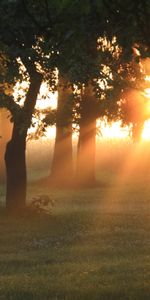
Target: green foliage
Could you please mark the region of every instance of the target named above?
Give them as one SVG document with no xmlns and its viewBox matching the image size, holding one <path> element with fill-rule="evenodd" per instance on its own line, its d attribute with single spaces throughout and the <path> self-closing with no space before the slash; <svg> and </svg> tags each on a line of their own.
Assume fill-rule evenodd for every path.
<svg viewBox="0 0 150 300">
<path fill-rule="evenodd" d="M 142 57 L 150 56 L 149 38 L 150 18 L 150 2 L 147 0 L 135 0 L 131 1 L 127 0 L 123 1 L 119 0 L 117 1 L 113 0 L 113 1 L 104 0 L 104 3 L 108 12 L 109 18 L 109 22 L 107 28 L 108 34 L 117 36 L 117 40 L 120 45 L 124 50 L 124 57 L 128 62 L 131 58 L 132 53 L 131 50 L 134 45 L 138 47 L 141 53 Z"/>
<path fill-rule="evenodd" d="M 37 70 L 41 72 L 44 79 L 46 79 L 54 92 L 57 88 L 57 83 L 56 68 L 58 68 L 60 76 L 65 77 L 71 86 L 75 83 L 80 87 L 84 84 L 92 84 L 99 106 L 98 110 L 98 115 L 102 115 L 106 114 L 109 118 L 118 117 L 118 103 L 121 92 L 138 84 L 138 76 L 133 69 L 130 63 L 133 58 L 132 46 L 137 43 L 141 51 L 142 55 L 147 55 L 148 49 L 146 42 L 146 26 L 148 23 L 148 18 L 143 18 L 149 14 L 149 5 L 147 1 L 142 2 L 139 0 L 137 6 L 134 0 L 130 5 L 128 0 L 124 1 L 97 1 L 99 0 L 92 1 L 88 0 L 84 1 L 59 0 L 55 1 L 29 0 L 26 1 L 22 0 L 10 1 L 2 0 L 0 10 L 0 25 L 1 29 L 0 36 L 0 41 L 1 57 L 7 57 L 7 63 L 0 61 L 0 67 L 3 71 L 0 76 L 0 86 L 5 83 L 8 86 L 14 85 L 16 81 L 24 79 L 20 69 L 19 58 L 26 68 L 24 75 L 26 78 L 32 76 L 31 72 L 30 63 L 36 66 Z M 102 40 L 97 43 L 99 37 L 108 39 L 111 50 L 107 47 L 104 47 Z M 122 49 L 120 55 L 114 55 L 118 45 Z M 105 65 L 109 70 L 109 74 L 103 71 Z M 11 102 L 9 101 L 5 102 L 1 100 L 1 106 Z M 115 44 L 112 43 L 114 36 L 117 38 Z M 132 75 L 136 81 L 130 83 Z M 103 87 L 99 85 L 99 81 L 103 82 Z M 141 28 L 145 28 L 142 36 Z M 136 60 L 140 60 L 137 56 Z M 145 13 L 145 6 L 147 9 Z"/>
<path fill-rule="evenodd" d="M 5 64 L 5 74 L 1 73 L 0 82 L 3 87 L 2 94 L 0 101 L 0 106 L 5 107 L 11 112 L 12 116 L 12 121 L 16 123 L 19 128 L 20 126 L 20 134 L 24 133 L 30 125 L 29 119 L 32 112 L 27 111 L 24 107 L 20 107 L 19 102 L 20 99 L 17 99 L 19 103 L 16 103 L 13 94 L 13 89 L 18 81 L 28 80 L 30 83 L 35 75 L 35 69 L 38 73 L 38 66 L 36 66 L 37 60 L 40 65 L 40 56 L 35 46 L 36 42 L 35 29 L 34 23 L 29 21 L 28 16 L 24 13 L 24 9 L 21 4 L 23 1 L 8 2 L 3 0 L 1 4 L 0 11 L 0 24 L 1 28 L 0 37 L 0 50 L 3 55 L 7 60 Z M 30 92 L 28 88 L 26 91 L 26 100 Z M 11 87 L 10 93 L 8 87 Z"/>
</svg>

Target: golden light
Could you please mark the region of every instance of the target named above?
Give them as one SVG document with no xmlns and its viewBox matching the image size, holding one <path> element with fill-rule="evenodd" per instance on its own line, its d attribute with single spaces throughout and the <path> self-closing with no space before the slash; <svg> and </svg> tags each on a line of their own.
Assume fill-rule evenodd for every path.
<svg viewBox="0 0 150 300">
<path fill-rule="evenodd" d="M 56 126 L 49 126 L 46 130 L 46 137 L 44 138 L 48 139 L 46 138 L 53 139 L 54 139 L 56 135 Z"/>
<path fill-rule="evenodd" d="M 42 110 L 50 108 L 52 109 L 56 109 L 57 107 L 57 102 L 58 92 L 53 93 L 49 91 L 48 84 L 45 82 L 43 82 L 41 86 L 39 94 L 37 100 L 35 108 L 38 110 Z M 29 82 L 27 81 L 22 81 L 21 83 L 19 82 L 16 83 L 14 90 L 13 95 L 16 100 L 20 105 L 21 106 L 23 106 L 25 99 L 26 92 L 29 87 Z M 56 130 L 55 126 L 51 126 L 46 129 L 45 136 L 43 136 L 43 139 L 48 138 L 55 138 Z M 35 126 L 30 127 L 30 128 L 28 131 L 29 134 L 33 134 L 37 129 L 38 125 L 38 121 L 34 116 L 32 120 L 34 125 Z M 44 115 L 42 112 L 40 116 L 42 118 Z"/>
<path fill-rule="evenodd" d="M 146 88 L 144 91 L 144 94 L 146 98 L 150 98 L 150 88 Z"/>
<path fill-rule="evenodd" d="M 52 109 L 56 109 L 57 105 L 57 92 L 53 93 L 49 91 L 48 84 L 45 82 L 43 82 L 41 86 L 40 91 L 38 96 L 36 105 L 36 109 L 45 109 L 51 107 Z M 29 87 L 29 83 L 28 81 L 24 81 L 22 82 L 17 82 L 15 86 L 13 95 L 16 100 L 21 106 L 24 104 L 26 92 Z"/>
<path fill-rule="evenodd" d="M 13 96 L 16 102 L 17 102 L 21 105 L 19 106 L 23 106 L 25 99 L 26 91 L 29 87 L 29 82 L 27 81 L 22 81 L 21 83 L 18 81 L 15 86 L 13 94 Z"/>
<path fill-rule="evenodd" d="M 144 128 L 142 134 L 142 139 L 145 140 L 149 140 L 150 138 L 150 120 L 147 120 L 144 124 Z"/>
<path fill-rule="evenodd" d="M 105 121 L 97 120 L 97 127 L 99 127 L 100 128 L 101 136 L 104 139 L 126 139 L 129 135 L 129 127 L 127 126 L 122 127 L 121 121 L 118 121 L 110 123 L 110 124 Z"/>
<path fill-rule="evenodd" d="M 129 137 L 129 127 L 127 126 L 122 126 L 120 121 L 109 123 L 105 122 L 107 121 L 98 120 L 97 125 L 100 129 L 101 135 L 97 137 L 97 140 L 102 139 L 125 139 Z M 39 95 L 37 100 L 36 109 L 41 110 L 43 110 L 49 108 L 56 109 L 57 107 L 57 103 L 58 93 L 56 92 L 54 93 L 50 92 L 48 86 L 46 82 L 44 82 L 41 86 Z M 29 82 L 25 81 L 21 82 L 23 83 L 18 82 L 15 87 L 14 94 L 13 94 L 15 99 L 19 99 L 18 104 L 23 105 L 26 93 L 26 89 L 27 90 L 29 86 Z M 144 127 L 142 135 L 142 139 L 146 140 L 150 139 L 150 120 L 147 120 L 144 125 Z M 51 126 L 46 129 L 45 137 L 43 138 L 49 138 L 54 139 L 56 134 L 56 130 L 55 126 Z M 147 100 L 150 99 L 150 88 L 146 88 L 144 91 L 144 96 Z M 145 108 L 146 112 L 150 115 L 150 101 L 147 101 Z M 29 129 L 29 133 L 33 133 L 36 129 L 37 128 L 36 124 L 37 120 L 33 120 L 34 123 L 35 121 L 35 127 L 33 127 Z M 150 82 L 150 77 L 148 74 L 145 78 L 146 82 Z M 73 135 L 73 139 L 77 139 L 78 135 L 76 132 Z"/>
<path fill-rule="evenodd" d="M 40 90 L 40 93 L 39 93 L 36 105 L 37 110 L 38 109 L 45 109 L 51 107 L 49 108 L 56 109 L 57 107 L 57 101 L 58 93 L 56 92 L 54 93 L 50 92 L 48 86 L 46 82 L 42 83 Z"/>
<path fill-rule="evenodd" d="M 145 81 L 148 82 L 150 82 L 150 76 L 148 75 L 145 76 Z"/>
<path fill-rule="evenodd" d="M 49 91 L 47 83 L 42 83 L 38 97 L 36 105 L 36 108 L 39 109 L 43 110 L 48 108 L 55 109 L 57 108 L 57 104 L 58 92 L 53 93 Z M 46 129 L 45 136 L 43 136 L 43 139 L 55 139 L 56 133 L 56 126 L 48 126 Z"/>
<path fill-rule="evenodd" d="M 146 122 L 145 120 L 144 127 L 142 134 L 142 139 L 145 140 L 149 140 L 150 138 L 150 120 L 149 118 Z M 148 100 L 149 98 L 149 100 L 146 104 L 146 111 L 147 115 L 150 115 L 150 92 L 150 88 L 146 88 L 144 91 L 145 96 Z M 146 81 L 150 82 L 150 76 L 146 76 Z"/>
<path fill-rule="evenodd" d="M 97 137 L 97 140 L 102 139 L 125 139 L 129 137 L 129 128 L 128 126 L 122 127 L 121 122 L 122 121 L 113 122 L 110 124 L 105 121 L 103 121 L 97 120 L 97 125 L 100 129 L 101 134 L 102 135 Z M 43 83 L 41 86 L 39 95 L 37 100 L 36 109 L 43 110 L 51 107 L 52 109 L 56 109 L 57 105 L 57 101 L 58 93 L 56 92 L 54 93 L 50 92 L 46 83 Z M 16 85 L 15 91 L 14 92 L 14 96 L 16 99 L 21 98 L 20 102 L 19 100 L 20 105 L 23 105 L 24 101 L 25 94 L 26 92 L 25 91 L 28 87 L 28 82 L 23 81 L 21 85 L 20 85 L 19 81 Z M 146 140 L 150 139 L 150 120 L 149 120 L 145 122 L 143 131 L 142 135 L 142 139 Z M 51 126 L 46 129 L 45 137 L 42 138 L 54 139 L 56 134 L 56 128 L 55 126 Z M 150 98 L 150 88 L 146 88 L 144 93 L 146 98 Z M 28 132 L 32 133 L 36 130 L 37 126 L 35 124 L 35 127 L 30 128 Z M 149 102 L 146 109 L 150 114 L 150 102 Z M 77 139 L 78 135 L 77 133 L 74 133 L 73 136 L 74 139 Z M 150 76 L 145 79 L 150 81 Z M 36 118 L 35 120 L 34 118 L 33 122 L 37 122 Z"/>
</svg>

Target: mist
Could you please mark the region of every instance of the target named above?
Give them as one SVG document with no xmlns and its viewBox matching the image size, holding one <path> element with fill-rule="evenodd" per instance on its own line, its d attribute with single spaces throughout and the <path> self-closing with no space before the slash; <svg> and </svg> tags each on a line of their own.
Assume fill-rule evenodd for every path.
<svg viewBox="0 0 150 300">
<path fill-rule="evenodd" d="M 126 172 L 126 180 L 130 181 L 134 178 L 144 179 L 144 181 L 150 177 L 150 162 L 149 157 L 150 145 L 150 141 L 142 141 L 138 143 L 133 143 L 130 138 L 121 139 L 107 138 L 107 139 L 97 137 L 96 150 L 96 177 L 99 181 L 106 176 L 114 176 L 118 175 L 121 176 Z M 55 137 L 43 138 L 43 137 L 36 140 L 31 140 L 27 141 L 26 151 L 27 169 L 28 181 L 31 182 L 46 178 L 50 175 L 53 156 L 55 140 Z M 4 157 L 6 145 L 11 137 L 12 128 L 12 124 L 9 117 L 9 112 L 1 108 L 0 115 L 0 181 L 2 184 L 6 182 L 5 166 Z M 75 168 L 77 152 L 77 144 L 78 140 L 76 136 L 73 140 L 73 150 L 74 168 Z"/>
</svg>

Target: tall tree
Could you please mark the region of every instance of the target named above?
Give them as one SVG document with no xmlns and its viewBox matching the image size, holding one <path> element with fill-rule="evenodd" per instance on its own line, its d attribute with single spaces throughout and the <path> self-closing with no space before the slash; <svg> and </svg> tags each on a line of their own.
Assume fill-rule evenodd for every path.
<svg viewBox="0 0 150 300">
<path fill-rule="evenodd" d="M 79 129 L 79 136 L 77 156 L 77 167 L 76 174 L 77 178 L 76 179 L 79 184 L 88 186 L 92 186 L 94 185 L 96 180 L 95 177 L 95 173 L 96 139 L 96 125 L 97 109 L 96 111 L 97 105 L 97 100 L 95 96 L 93 91 L 93 87 L 91 85 L 87 85 L 81 94 L 80 112 Z"/>
<path fill-rule="evenodd" d="M 52 176 L 56 178 L 61 178 L 67 182 L 72 176 L 69 175 L 73 173 L 72 146 L 71 138 L 72 132 L 72 117 L 73 97 L 71 98 L 74 88 L 74 84 L 81 85 L 88 82 L 90 79 L 99 75 L 99 56 L 97 50 L 97 38 L 99 34 L 97 30 L 98 26 L 94 19 L 95 13 L 97 21 L 100 13 L 101 4 L 96 1 L 96 11 L 95 8 L 95 4 L 87 0 L 85 5 L 79 1 L 74 2 L 72 1 L 65 1 L 63 6 L 58 0 L 59 4 L 58 12 L 62 14 L 60 18 L 61 26 L 61 30 L 56 30 L 54 48 L 54 53 L 53 57 L 60 74 L 60 81 L 64 83 L 59 85 L 58 106 L 56 122 L 56 138 L 52 168 Z M 60 88 L 60 85 L 65 86 L 70 88 Z M 84 118 L 84 125 L 85 127 L 85 115 Z M 89 120 L 88 114 L 85 114 Z"/>
<path fill-rule="evenodd" d="M 11 135 L 12 125 L 10 122 L 10 113 L 4 109 L 0 109 L 0 182 L 5 182 L 5 171 L 4 156 L 5 152 L 6 144 L 9 139 Z"/>
<path fill-rule="evenodd" d="M 51 170 L 51 177 L 52 181 L 59 185 L 64 184 L 69 184 L 69 182 L 71 182 L 73 175 L 73 166 L 72 131 L 72 98 L 71 100 L 72 95 L 72 91 L 71 87 L 68 86 L 68 82 L 64 78 L 59 75 L 58 90 L 58 100 L 56 118 L 56 135 L 52 165 Z"/>
<path fill-rule="evenodd" d="M 142 133 L 144 126 L 144 122 L 148 119 L 150 115 L 148 113 L 147 106 L 147 102 L 148 102 L 145 96 L 144 97 L 144 93 L 140 93 L 140 91 L 138 90 L 130 90 L 125 96 L 124 101 L 121 102 L 121 110 L 122 118 L 123 122 L 131 127 L 131 132 L 132 138 L 134 142 L 139 142 L 141 139 Z"/>
<path fill-rule="evenodd" d="M 80 132 L 78 152 L 77 174 L 76 179 L 78 178 L 78 182 L 86 184 L 93 184 L 95 180 L 95 149 L 96 127 L 95 105 L 96 99 L 92 90 L 92 86 L 88 82 L 92 82 L 93 78 L 99 78 L 100 72 L 100 62 L 101 56 L 97 49 L 97 40 L 100 33 L 104 34 L 103 19 L 101 11 L 101 3 L 97 1 L 87 1 L 84 6 L 80 1 L 76 1 L 75 6 L 72 6 L 69 14 L 69 18 L 67 18 L 63 25 L 64 32 L 67 32 L 67 28 L 69 28 L 69 40 L 67 37 L 63 44 L 58 44 L 59 48 L 58 69 L 64 74 L 68 81 L 68 85 L 72 85 L 76 84 L 80 89 L 83 85 L 87 85 L 78 104 L 80 118 L 79 127 L 80 125 Z M 84 162 L 88 159 L 88 164 Z M 76 109 L 72 110 L 77 114 L 76 113 Z M 78 18 L 78 24 L 76 21 Z M 99 32 L 98 28 L 100 28 L 100 32 Z M 69 5 L 67 8 L 70 9 Z M 65 159 L 67 164 L 66 157 Z"/>
<path fill-rule="evenodd" d="M 11 2 L 3 1 L 0 9 L 1 21 L 1 30 L 0 35 L 1 51 L 7 59 L 6 58 L 7 72 L 2 78 L 3 96 L 1 100 L 1 106 L 5 107 L 12 113 L 13 127 L 11 140 L 7 144 L 5 156 L 7 178 L 6 201 L 6 205 L 7 209 L 16 211 L 24 209 L 26 198 L 26 187 L 27 181 L 25 155 L 27 131 L 30 126 L 38 92 L 42 81 L 43 76 L 38 69 L 37 62 L 38 52 L 35 48 L 36 41 L 35 38 L 35 30 L 33 24 L 29 26 L 26 15 L 24 13 L 19 1 Z M 20 67 L 20 60 L 23 64 L 25 69 L 26 75 L 29 79 L 29 86 L 24 103 L 22 107 L 16 103 L 11 92 L 10 94 L 6 93 L 6 83 L 13 86 L 17 80 L 21 78 Z M 13 21 L 17 17 L 16 22 Z"/>
<path fill-rule="evenodd" d="M 42 75 L 37 71 L 35 65 L 28 67 L 30 78 L 30 84 L 29 89 L 27 93 L 23 108 L 19 111 L 19 118 L 14 118 L 13 126 L 13 130 L 11 139 L 8 143 L 6 149 L 5 157 L 6 167 L 7 180 L 6 201 L 6 207 L 10 210 L 21 210 L 25 208 L 26 200 L 26 187 L 27 183 L 26 164 L 25 152 L 26 148 L 26 143 L 27 131 L 31 124 L 32 116 L 36 102 L 37 97 L 42 81 Z"/>
</svg>

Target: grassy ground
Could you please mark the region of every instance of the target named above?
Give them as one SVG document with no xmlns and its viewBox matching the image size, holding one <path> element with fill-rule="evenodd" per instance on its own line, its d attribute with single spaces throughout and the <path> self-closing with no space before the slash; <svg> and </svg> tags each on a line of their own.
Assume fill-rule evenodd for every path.
<svg viewBox="0 0 150 300">
<path fill-rule="evenodd" d="M 115 177 L 110 174 L 103 174 L 103 180 L 100 187 L 94 189 L 72 190 L 51 190 L 47 187 L 34 184 L 29 184 L 28 198 L 40 194 L 47 194 L 56 202 L 52 210 L 52 215 L 44 216 L 31 215 L 27 217 L 8 217 L 1 211 L 0 220 L 0 299 L 13 300 L 78 300 L 122 300 L 126 299 L 137 300 L 150 300 L 150 220 L 149 216 L 150 208 L 150 188 L 145 179 L 121 180 L 119 175 Z"/>
</svg>

